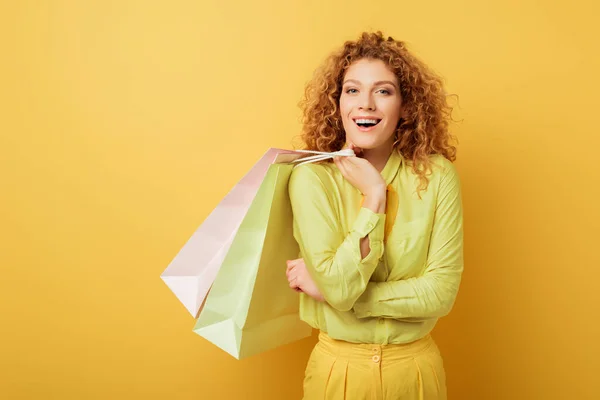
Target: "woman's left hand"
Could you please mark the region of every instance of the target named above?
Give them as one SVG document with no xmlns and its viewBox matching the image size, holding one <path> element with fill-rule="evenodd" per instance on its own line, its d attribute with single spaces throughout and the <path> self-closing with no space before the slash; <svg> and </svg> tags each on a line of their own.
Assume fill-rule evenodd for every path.
<svg viewBox="0 0 600 400">
<path fill-rule="evenodd" d="M 324 301 L 323 295 L 321 294 L 314 281 L 307 270 L 304 260 L 301 257 L 300 259 L 290 260 L 287 261 L 287 266 L 286 275 L 292 289 L 306 294 L 318 301 Z"/>
</svg>

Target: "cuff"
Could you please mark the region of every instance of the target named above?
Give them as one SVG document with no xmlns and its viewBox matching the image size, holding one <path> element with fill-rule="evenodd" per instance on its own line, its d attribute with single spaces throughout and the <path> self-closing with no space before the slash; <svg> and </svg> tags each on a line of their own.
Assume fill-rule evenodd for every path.
<svg viewBox="0 0 600 400">
<path fill-rule="evenodd" d="M 384 246 L 383 242 L 384 238 L 385 220 L 386 215 L 374 213 L 371 209 L 361 208 L 353 226 L 352 231 L 358 235 L 358 240 L 368 236 L 369 240 L 370 252 L 364 259 L 361 259 L 360 249 L 357 241 L 355 249 L 358 258 L 361 264 L 370 264 L 377 263 L 383 255 L 384 250 Z"/>
<path fill-rule="evenodd" d="M 367 208 L 361 207 L 352 229 L 359 234 L 361 238 L 369 235 L 370 241 L 383 241 L 384 236 L 385 214 L 378 214 Z"/>
</svg>

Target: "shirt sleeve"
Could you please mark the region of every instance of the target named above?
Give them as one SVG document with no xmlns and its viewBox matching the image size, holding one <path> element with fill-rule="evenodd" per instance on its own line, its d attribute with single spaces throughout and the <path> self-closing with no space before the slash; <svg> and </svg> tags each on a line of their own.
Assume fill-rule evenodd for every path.
<svg viewBox="0 0 600 400">
<path fill-rule="evenodd" d="M 379 317 L 412 320 L 419 320 L 442 317 L 449 313 L 455 301 L 458 291 L 463 269 L 463 219 L 460 182 L 455 166 L 451 164 L 441 181 L 425 271 L 422 276 L 399 281 L 381 282 L 370 282 L 365 291 L 354 306 L 355 315 L 359 318 L 372 317 Z"/>
<path fill-rule="evenodd" d="M 322 166 L 309 164 L 294 169 L 289 182 L 289 191 L 293 215 L 293 230 L 295 239 L 298 243 L 308 271 L 328 304 L 339 311 L 350 311 L 365 289 L 384 252 L 383 238 L 384 234 L 385 214 L 378 214 L 366 208 L 361 208 L 349 232 L 344 234 L 340 220 L 340 211 L 331 198 L 333 191 L 326 186 L 334 184 L 326 174 L 322 178 L 316 170 Z M 370 251 L 363 260 L 360 250 L 360 239 L 369 236 Z"/>
</svg>

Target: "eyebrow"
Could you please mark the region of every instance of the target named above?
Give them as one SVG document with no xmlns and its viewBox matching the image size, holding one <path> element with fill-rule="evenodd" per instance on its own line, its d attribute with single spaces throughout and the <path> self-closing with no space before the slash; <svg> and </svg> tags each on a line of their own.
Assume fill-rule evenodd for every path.
<svg viewBox="0 0 600 400">
<path fill-rule="evenodd" d="M 374 82 L 375 87 L 376 86 L 384 84 L 389 84 L 397 88 L 397 86 L 394 82 L 387 80 L 383 80 L 385 81 L 380 81 Z M 354 83 L 359 85 L 362 84 L 358 81 L 356 80 L 351 79 L 344 81 L 343 85 L 344 84 L 349 83 Z"/>
</svg>

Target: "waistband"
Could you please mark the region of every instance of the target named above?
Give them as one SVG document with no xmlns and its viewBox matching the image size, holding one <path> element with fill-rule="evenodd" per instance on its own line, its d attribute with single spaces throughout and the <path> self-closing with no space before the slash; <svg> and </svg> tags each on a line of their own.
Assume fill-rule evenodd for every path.
<svg viewBox="0 0 600 400">
<path fill-rule="evenodd" d="M 395 361 L 414 357 L 429 350 L 439 351 L 431 335 L 429 334 L 422 338 L 412 342 L 403 344 L 374 344 L 354 343 L 333 339 L 325 333 L 321 331 L 319 334 L 319 341 L 317 345 L 321 350 L 333 356 L 359 360 L 376 356 L 389 361 Z"/>
</svg>

